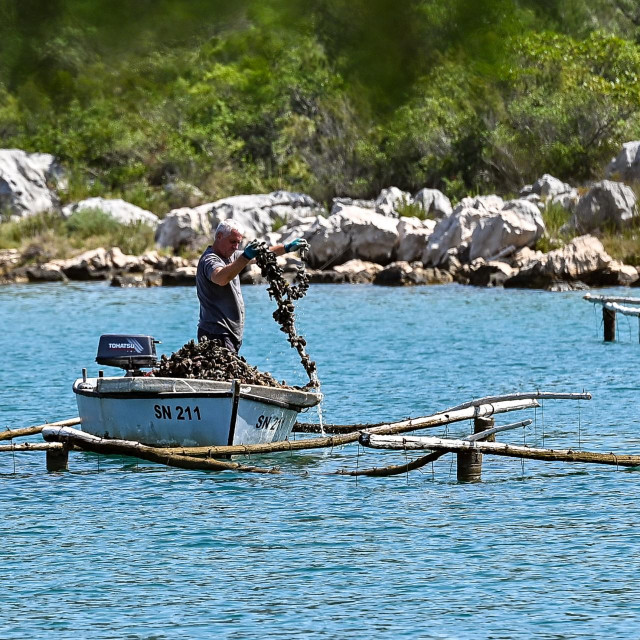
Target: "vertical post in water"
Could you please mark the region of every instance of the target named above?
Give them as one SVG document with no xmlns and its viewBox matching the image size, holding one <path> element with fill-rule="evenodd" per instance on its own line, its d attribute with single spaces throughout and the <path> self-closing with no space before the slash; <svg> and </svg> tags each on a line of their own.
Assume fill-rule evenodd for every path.
<svg viewBox="0 0 640 640">
<path fill-rule="evenodd" d="M 477 482 L 481 481 L 482 465 L 482 454 L 473 450 L 471 451 L 465 451 L 457 453 L 457 480 L 460 482 Z M 493 418 L 476 417 L 474 420 L 474 433 L 479 433 L 494 426 L 495 422 Z M 495 441 L 495 435 L 487 437 L 487 441 Z"/>
<path fill-rule="evenodd" d="M 235 434 L 239 401 L 240 389 L 241 383 L 239 379 L 234 379 L 231 386 L 232 402 L 231 415 L 230 420 L 228 440 L 227 445 L 232 446 Z"/>
<path fill-rule="evenodd" d="M 61 449 L 50 449 L 46 451 L 46 467 L 48 472 L 68 471 L 68 448 L 66 447 Z"/>
<path fill-rule="evenodd" d="M 616 322 L 616 312 L 603 306 L 604 342 L 615 342 Z"/>
</svg>

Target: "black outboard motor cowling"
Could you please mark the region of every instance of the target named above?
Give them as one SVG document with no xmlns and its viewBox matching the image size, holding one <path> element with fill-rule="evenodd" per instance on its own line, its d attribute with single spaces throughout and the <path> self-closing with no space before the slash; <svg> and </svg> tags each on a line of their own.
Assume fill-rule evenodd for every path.
<svg viewBox="0 0 640 640">
<path fill-rule="evenodd" d="M 118 367 L 126 370 L 129 375 L 140 375 L 140 368 L 151 368 L 156 366 L 157 362 L 155 345 L 161 343 L 150 336 L 140 335 L 107 334 L 100 337 L 96 362 L 102 365 Z"/>
</svg>

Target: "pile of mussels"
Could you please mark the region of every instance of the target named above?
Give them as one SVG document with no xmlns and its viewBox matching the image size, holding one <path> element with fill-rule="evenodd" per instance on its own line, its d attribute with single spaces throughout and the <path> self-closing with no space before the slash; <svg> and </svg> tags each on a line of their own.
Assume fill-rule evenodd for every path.
<svg viewBox="0 0 640 640">
<path fill-rule="evenodd" d="M 250 366 L 243 357 L 205 338 L 202 342 L 196 343 L 192 340 L 168 357 L 163 354 L 160 359 L 159 366 L 152 372 L 155 377 L 202 379 L 217 381 L 227 381 L 238 379 L 243 383 L 256 385 L 282 388 L 287 386 L 284 382 L 280 383 L 268 373 L 261 372 L 255 367 Z"/>
</svg>

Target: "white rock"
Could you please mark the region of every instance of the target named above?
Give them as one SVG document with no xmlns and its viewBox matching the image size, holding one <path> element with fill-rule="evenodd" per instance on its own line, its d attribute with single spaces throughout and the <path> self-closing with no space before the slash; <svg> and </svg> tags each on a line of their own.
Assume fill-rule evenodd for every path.
<svg viewBox="0 0 640 640">
<path fill-rule="evenodd" d="M 198 206 L 192 209 L 184 208 L 171 211 L 160 224 L 156 236 L 156 242 L 162 247 L 176 248 L 194 241 L 204 235 L 210 240 L 218 224 L 225 219 L 234 219 L 242 225 L 245 231 L 245 240 L 250 241 L 257 238 L 263 238 L 270 232 L 275 221 L 317 216 L 323 209 L 311 198 L 304 194 L 281 191 L 277 191 L 269 194 L 245 195 L 234 196 Z"/>
<path fill-rule="evenodd" d="M 547 202 L 558 205 L 570 212 L 574 213 L 579 199 L 579 194 L 577 189 L 571 188 L 569 191 L 551 196 Z"/>
<path fill-rule="evenodd" d="M 547 198 L 571 191 L 572 187 L 568 184 L 563 182 L 549 174 L 545 174 L 532 185 L 532 191 L 543 198 Z"/>
<path fill-rule="evenodd" d="M 101 211 L 109 216 L 121 224 L 128 225 L 134 224 L 140 222 L 148 225 L 155 229 L 158 223 L 158 217 L 151 212 L 125 201 L 121 199 L 110 199 L 99 197 L 93 197 L 76 203 L 65 206 L 62 211 L 63 216 L 67 218 L 74 214 L 82 211 L 95 210 Z"/>
<path fill-rule="evenodd" d="M 66 281 L 67 279 L 60 266 L 52 262 L 41 265 L 32 265 L 26 269 L 26 273 L 27 277 L 30 282 L 53 282 Z"/>
<path fill-rule="evenodd" d="M 453 213 L 469 208 L 484 211 L 495 212 L 501 210 L 505 204 L 503 199 L 496 195 L 485 195 L 487 196 L 465 197 L 453 208 Z"/>
<path fill-rule="evenodd" d="M 446 262 L 449 255 L 456 255 L 462 250 L 467 247 L 472 235 L 480 220 L 489 218 L 494 214 L 485 209 L 480 209 L 456 206 L 451 216 L 438 221 L 434 230 L 429 238 L 427 246 L 422 256 L 422 262 L 426 265 L 437 266 Z"/>
<path fill-rule="evenodd" d="M 611 161 L 607 167 L 606 171 L 607 177 L 611 177 L 629 182 L 640 181 L 640 141 L 632 141 L 624 144 L 622 149 L 616 158 Z"/>
<path fill-rule="evenodd" d="M 532 193 L 527 194 L 529 195 L 523 195 L 521 190 L 520 195 L 520 200 L 525 200 L 532 203 L 536 205 L 540 211 L 543 211 L 545 207 L 545 204 L 538 194 Z"/>
<path fill-rule="evenodd" d="M 23 217 L 47 211 L 59 211 L 59 200 L 55 192 L 50 188 L 50 184 L 62 182 L 62 172 L 54 157 L 49 154 L 34 153 L 30 154 L 18 149 L 0 149 L 0 211 L 5 210 L 10 214 L 17 217 Z"/>
<path fill-rule="evenodd" d="M 622 286 L 629 286 L 637 281 L 639 276 L 638 271 L 634 266 L 624 264 L 614 259 L 609 265 L 610 270 L 617 272 L 617 283 Z"/>
<path fill-rule="evenodd" d="M 437 220 L 452 214 L 452 206 L 449 198 L 440 191 L 436 189 L 431 189 L 423 188 L 414 196 L 414 203 L 420 207 L 426 214 L 432 214 Z"/>
<path fill-rule="evenodd" d="M 329 212 L 332 214 L 340 212 L 344 207 L 351 206 L 356 206 L 360 208 L 375 210 L 376 208 L 376 204 L 374 200 L 355 199 L 344 197 L 333 198 L 331 211 Z"/>
<path fill-rule="evenodd" d="M 16 265 L 20 260 L 21 254 L 18 249 L 0 249 L 0 269 L 12 267 Z"/>
<path fill-rule="evenodd" d="M 501 254 L 505 249 L 512 248 L 512 250 L 527 246 L 531 246 L 544 234 L 544 225 L 538 208 L 532 203 L 523 200 L 519 200 L 508 203 L 503 210 L 492 216 L 480 220 L 473 232 L 470 243 L 469 260 L 481 257 L 487 259 Z"/>
<path fill-rule="evenodd" d="M 542 261 L 543 272 L 557 277 L 561 279 L 580 279 L 586 274 L 605 268 L 611 264 L 612 259 L 606 252 L 600 240 L 589 234 L 575 238 L 562 248 L 549 252 Z"/>
<path fill-rule="evenodd" d="M 313 227 L 305 236 L 310 244 L 309 258 L 311 265 L 317 268 L 323 268 L 343 263 L 352 258 L 382 263 L 390 262 L 398 237 L 397 224 L 396 220 L 368 210 L 355 207 L 348 207 L 326 219 L 318 217 Z"/>
<path fill-rule="evenodd" d="M 281 228 L 276 232 L 267 233 L 264 238 L 271 246 L 280 243 L 285 244 L 297 238 L 303 238 L 307 239 L 312 235 L 312 231 L 318 225 L 323 223 L 319 222 L 327 219 L 323 216 L 314 216 L 316 217 L 300 218 L 294 217 L 288 224 Z"/>
<path fill-rule="evenodd" d="M 611 225 L 617 229 L 624 228 L 637 214 L 637 204 L 636 197 L 632 189 L 622 183 L 605 180 L 594 184 L 588 192 L 577 203 L 574 215 L 569 224 L 580 232 L 585 233 L 599 229 L 606 225 Z"/>
<path fill-rule="evenodd" d="M 412 204 L 413 200 L 410 194 L 399 189 L 393 186 L 386 189 L 383 189 L 375 201 L 375 207 L 377 212 L 385 216 L 398 217 L 400 208 Z"/>
<path fill-rule="evenodd" d="M 396 251 L 396 257 L 398 261 L 404 261 L 411 262 L 420 260 L 426 248 L 428 240 L 437 224 L 435 220 L 429 220 L 422 221 L 414 217 L 401 217 L 397 225 L 398 235 L 398 243 Z"/>
<path fill-rule="evenodd" d="M 112 247 L 107 254 L 107 259 L 114 268 L 127 270 L 139 268 L 143 263 L 142 258 L 132 255 L 124 254 L 119 247 Z"/>
<path fill-rule="evenodd" d="M 340 273 L 347 273 L 355 275 L 365 274 L 373 279 L 377 273 L 385 267 L 381 265 L 373 262 L 360 260 L 361 259 L 352 259 L 343 264 L 335 266 L 334 270 Z"/>
<path fill-rule="evenodd" d="M 194 208 L 181 208 L 170 211 L 164 219 L 160 222 L 156 231 L 155 240 L 160 247 L 170 247 L 175 249 L 189 244 L 193 241 L 203 236 L 210 240 L 213 235 L 213 231 L 209 209 L 209 204 Z"/>
<path fill-rule="evenodd" d="M 483 259 L 479 258 L 472 262 L 469 266 L 468 278 L 471 285 L 489 287 L 502 286 L 505 281 L 510 278 L 516 273 L 516 269 L 513 268 L 506 263 L 501 261 L 491 261 L 485 262 Z"/>
<path fill-rule="evenodd" d="M 104 274 L 110 271 L 112 265 L 109 252 L 103 247 L 87 251 L 75 257 L 65 260 L 53 260 L 50 264 L 59 266 L 64 274 L 71 279 L 78 280 L 84 280 L 91 279 L 99 274 Z"/>
<path fill-rule="evenodd" d="M 545 254 L 540 250 L 535 251 L 528 247 L 523 247 L 514 253 L 511 257 L 510 263 L 514 267 L 519 269 L 527 267 L 537 262 L 541 262 Z"/>
<path fill-rule="evenodd" d="M 502 211 L 513 211 L 519 216 L 524 219 L 531 220 L 536 226 L 538 238 L 545 233 L 545 225 L 539 208 L 535 203 L 525 199 L 516 199 L 508 201 L 504 204 Z"/>
</svg>

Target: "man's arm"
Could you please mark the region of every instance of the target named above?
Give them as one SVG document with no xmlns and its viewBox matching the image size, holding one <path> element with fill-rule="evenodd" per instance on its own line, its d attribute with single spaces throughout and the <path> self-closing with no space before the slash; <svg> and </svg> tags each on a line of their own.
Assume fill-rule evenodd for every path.
<svg viewBox="0 0 640 640">
<path fill-rule="evenodd" d="M 288 253 L 303 250 L 308 250 L 309 246 L 308 242 L 304 239 L 298 238 L 286 244 L 279 244 L 269 247 L 269 250 L 276 254 L 278 256 Z"/>
<path fill-rule="evenodd" d="M 251 255 L 255 255 L 254 250 L 249 248 L 254 244 L 250 243 L 243 253 L 230 264 L 224 267 L 219 267 L 214 270 L 211 275 L 211 281 L 217 285 L 224 286 L 228 284 L 250 263 L 254 261 L 254 258 L 249 258 L 246 254 L 248 251 Z M 276 256 L 280 256 L 286 253 L 308 247 L 308 243 L 305 240 L 297 239 L 287 244 L 279 244 L 268 247 L 269 251 L 273 252 Z"/>
<path fill-rule="evenodd" d="M 233 262 L 226 266 L 222 267 L 218 267 L 212 271 L 210 279 L 215 284 L 222 286 L 229 284 L 251 261 L 241 253 Z"/>
</svg>

